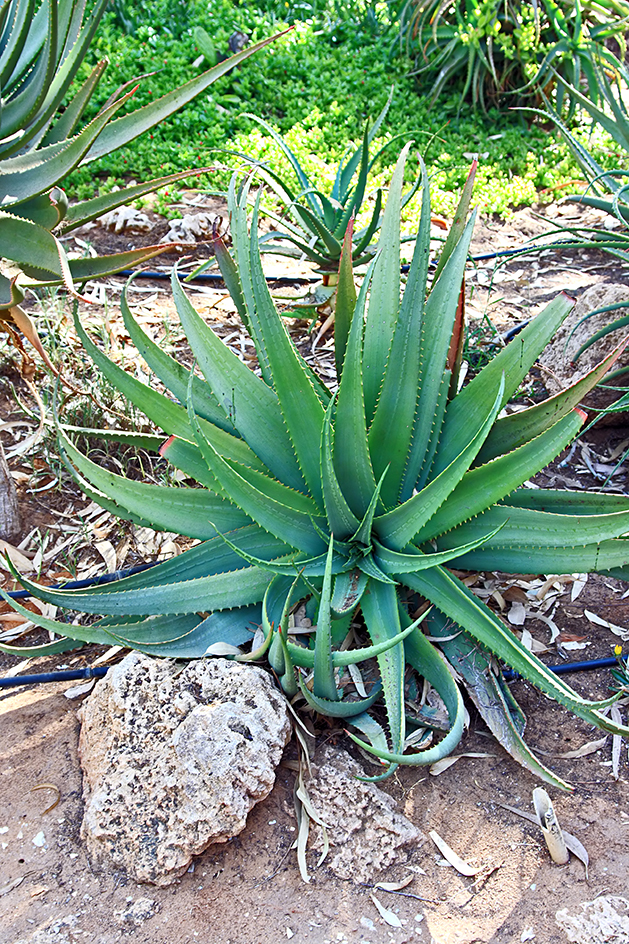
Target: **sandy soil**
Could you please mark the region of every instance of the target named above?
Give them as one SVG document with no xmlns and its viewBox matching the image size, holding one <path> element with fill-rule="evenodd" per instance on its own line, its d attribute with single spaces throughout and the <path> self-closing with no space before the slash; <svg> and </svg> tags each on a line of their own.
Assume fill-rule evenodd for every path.
<svg viewBox="0 0 629 944">
<path fill-rule="evenodd" d="M 412 851 L 407 862 L 372 881 L 392 881 L 414 876 L 402 894 L 376 890 L 377 899 L 400 918 L 401 929 L 384 923 L 370 897 L 372 889 L 336 879 L 311 854 L 312 882 L 303 885 L 291 846 L 296 835 L 292 796 L 294 773 L 289 765 L 280 766 L 274 791 L 250 816 L 245 831 L 230 843 L 199 856 L 190 872 L 168 890 L 133 884 L 124 874 L 90 865 L 78 837 L 82 813 L 81 774 L 77 754 L 77 701 L 63 695 L 72 682 L 0 692 L 2 735 L 0 809 L 0 943 L 112 944 L 133 935 L 138 944 L 201 942 L 205 944 L 268 944 L 286 940 L 316 944 L 401 944 L 412 941 L 440 944 L 502 944 L 530 940 L 546 944 L 565 944 L 567 938 L 554 919 L 559 908 L 577 912 L 579 904 L 601 895 L 629 895 L 629 809 L 627 748 L 622 747 L 619 781 L 611 776 L 611 737 L 599 749 L 576 760 L 556 757 L 600 738 L 600 733 L 575 719 L 523 682 L 513 688 L 528 716 L 527 739 L 553 769 L 576 785 L 573 796 L 551 791 L 562 826 L 581 840 L 590 855 L 589 879 L 574 856 L 565 868 L 552 865 L 536 827 L 499 806 L 503 803 L 531 811 L 531 792 L 538 782 L 499 749 L 473 711 L 471 728 L 457 753 L 474 752 L 489 756 L 465 757 L 437 777 L 420 768 L 401 771 L 383 786 L 398 799 L 402 811 L 427 834 L 434 829 L 463 857 L 485 867 L 476 877 L 466 878 L 447 865 L 429 838 Z M 576 294 L 597 281 L 622 281 L 623 271 L 603 255 L 567 254 L 508 263 L 489 294 L 490 269 L 481 267 L 469 277 L 471 318 L 489 315 L 502 331 L 524 320 L 561 289 Z M 609 656 L 619 637 L 583 616 L 585 610 L 625 627 L 629 612 L 619 581 L 592 577 L 572 606 L 568 595 L 560 600 L 555 619 L 565 640 L 577 638 L 590 644 L 570 658 Z M 485 222 L 475 237 L 474 252 L 510 248 L 546 229 L 528 210 L 508 222 Z M 608 695 L 609 674 L 599 671 L 571 676 L 571 684 L 591 698 Z M 46 502 L 59 502 L 52 492 L 38 496 L 37 513 L 42 526 L 56 519 L 46 515 Z M 569 466 L 551 473 L 585 481 L 578 453 Z M 71 654 L 29 665 L 29 671 L 40 671 L 70 662 Z M 614 430 L 592 445 L 602 453 L 627 433 Z M 532 635 L 548 641 L 548 628 L 531 620 Z M 341 731 L 325 730 L 320 738 L 345 744 Z M 163 295 L 147 300 L 147 309 L 163 312 Z M 0 674 L 7 674 L 19 660 L 6 657 L 0 663 Z M 79 660 L 89 665 L 101 649 L 83 651 Z M 122 531 L 107 536 L 113 545 L 124 539 Z M 626 489 L 626 477 L 621 470 L 616 486 Z M 543 658 L 559 661 L 555 646 Z M 27 515 L 36 511 L 24 494 Z M 59 794 L 55 808 L 45 812 Z"/>
</svg>

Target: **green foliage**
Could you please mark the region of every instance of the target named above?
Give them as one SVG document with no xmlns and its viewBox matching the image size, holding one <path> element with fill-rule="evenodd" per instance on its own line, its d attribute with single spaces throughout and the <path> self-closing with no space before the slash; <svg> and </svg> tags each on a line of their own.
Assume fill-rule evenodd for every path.
<svg viewBox="0 0 629 944">
<path fill-rule="evenodd" d="M 263 627 L 265 643 L 243 659 L 258 658 L 268 646 L 268 660 L 289 697 L 299 693 L 315 711 L 344 719 L 370 742 L 354 738 L 385 764 L 384 777 L 399 764 L 428 764 L 450 752 L 462 737 L 464 712 L 459 689 L 440 653 L 419 627 L 426 608 L 430 635 L 471 690 L 488 725 L 521 763 L 558 787 L 567 785 L 540 764 L 522 741 L 523 719 L 494 661 L 501 660 L 581 718 L 610 732 L 629 734 L 600 711 L 610 702 L 589 702 L 548 670 L 446 565 L 461 569 L 530 572 L 608 570 L 624 575 L 629 561 L 629 499 L 618 496 L 527 489 L 522 485 L 570 442 L 585 418 L 575 406 L 609 366 L 609 359 L 573 388 L 530 409 L 498 419 L 501 410 L 573 306 L 565 295 L 556 299 L 462 389 L 457 388 L 457 366 L 463 339 L 462 282 L 474 220 L 465 222 L 472 188 L 470 178 L 438 264 L 438 278 L 428 281 L 431 209 L 427 178 L 423 176 L 421 218 L 409 275 L 401 298 L 399 255 L 399 220 L 405 152 L 401 153 L 387 203 L 377 252 L 356 298 L 347 237 L 339 281 L 338 388 L 334 393 L 304 364 L 267 289 L 259 253 L 257 204 L 249 234 L 246 213 L 249 184 L 232 181 L 229 195 L 235 262 L 219 251 L 223 274 L 257 352 L 261 377 L 247 367 L 195 312 L 175 274 L 171 282 L 178 314 L 202 375 L 187 370 L 144 335 L 123 299 L 123 317 L 132 341 L 169 393 L 165 396 L 113 364 L 75 321 L 86 350 L 107 379 L 168 435 L 160 454 L 202 487 L 164 487 L 127 479 L 94 464 L 60 431 L 61 452 L 85 492 L 119 517 L 198 538 L 204 543 L 141 574 L 83 591 L 52 590 L 19 578 L 40 600 L 104 617 L 88 626 L 55 622 L 28 612 L 29 619 L 66 637 L 47 646 L 24 649 L 2 645 L 4 651 L 29 655 L 74 648 L 82 641 L 108 642 L 176 658 L 200 657 L 251 641 L 251 621 Z M 450 727 L 442 741 L 419 753 L 407 743 L 406 684 L 416 691 L 417 675 L 427 680 L 444 699 Z M 348 695 L 343 670 L 352 663 L 373 683 L 367 697 Z M 291 609 L 303 600 L 316 627 L 297 636 L 287 633 Z M 382 692 L 388 731 L 368 712 Z M 355 626 L 360 607 L 368 640 L 356 642 Z"/>
<path fill-rule="evenodd" d="M 575 165 L 566 148 L 549 139 L 541 128 L 527 128 L 519 115 L 463 114 L 457 123 L 447 123 L 457 113 L 457 94 L 443 95 L 437 110 L 416 94 L 415 80 L 406 76 L 407 62 L 388 58 L 390 39 L 381 36 L 353 47 L 349 41 L 335 46 L 315 23 L 296 23 L 294 31 L 215 83 L 210 95 L 201 95 L 166 122 L 115 153 L 72 174 L 71 194 L 82 199 L 107 191 L 127 178 L 141 181 L 189 168 L 211 166 L 218 160 L 216 150 L 228 146 L 266 163 L 270 170 L 281 175 L 293 189 L 298 187 L 297 178 L 291 179 L 284 154 L 271 135 L 244 115 L 253 111 L 282 135 L 315 187 L 328 193 L 350 143 L 358 148 L 367 120 L 383 110 L 393 83 L 397 87 L 386 121 L 391 134 L 414 140 L 422 153 L 429 145 L 434 212 L 450 215 L 457 204 L 453 194 L 463 185 L 471 151 L 483 155 L 475 192 L 482 210 L 508 215 L 512 208 L 537 201 L 540 189 L 549 193 L 575 175 Z M 99 87 L 98 107 L 126 77 L 149 72 L 133 97 L 144 105 L 207 67 L 208 62 L 197 64 L 201 52 L 191 32 L 176 40 L 162 29 L 162 0 L 156 0 L 135 35 L 123 35 L 110 12 L 103 19 L 90 54 L 94 62 L 105 56 L 112 62 Z M 208 31 L 217 54 L 224 54 L 235 29 L 250 35 L 252 43 L 283 24 L 257 5 L 236 5 L 228 0 L 190 1 L 195 25 Z M 384 152 L 372 170 L 372 189 L 389 185 L 394 153 Z M 212 192 L 227 189 L 231 172 L 218 169 L 199 178 L 199 186 Z M 404 211 L 404 219 L 412 219 L 418 208 L 413 200 Z M 374 204 L 369 191 L 364 204 L 367 212 Z M 386 136 L 373 141 L 375 150 L 387 142 Z"/>
<path fill-rule="evenodd" d="M 626 49 L 625 34 L 629 5 L 606 2 L 599 5 L 561 0 L 541 0 L 534 4 L 513 0 L 456 0 L 452 3 L 441 0 L 409 0 L 402 12 L 399 41 L 407 53 L 416 55 L 414 74 L 421 78 L 433 101 L 454 84 L 462 85 L 460 107 L 467 98 L 485 110 L 489 104 L 512 106 L 539 97 L 540 90 L 550 96 L 557 76 L 578 89 L 583 79 L 592 102 L 596 103 L 600 96 L 598 66 L 617 76 L 626 74 L 623 62 Z M 555 107 L 560 113 L 564 107 L 566 85 L 560 81 L 555 90 Z M 615 40 L 620 50 L 620 59 L 607 47 L 610 39 Z M 573 115 L 577 102 L 568 89 L 569 114 Z"/>
</svg>

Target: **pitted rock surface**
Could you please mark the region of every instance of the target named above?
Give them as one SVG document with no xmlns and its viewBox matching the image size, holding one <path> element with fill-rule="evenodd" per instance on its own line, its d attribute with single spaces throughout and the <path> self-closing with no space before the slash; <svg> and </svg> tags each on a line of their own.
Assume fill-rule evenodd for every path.
<svg viewBox="0 0 629 944">
<path fill-rule="evenodd" d="M 112 861 L 139 881 L 167 886 L 188 869 L 192 858 L 212 844 L 224 842 L 241 832 L 252 807 L 267 796 L 274 784 L 275 770 L 292 730 L 284 699 L 263 670 L 220 659 L 198 660 L 185 665 L 133 652 L 111 670 L 78 712 L 82 725 L 79 748 L 84 775 L 85 810 L 81 833 L 93 858 Z"/>
<path fill-rule="evenodd" d="M 374 784 L 358 780 L 356 776 L 364 776 L 364 771 L 344 750 L 325 748 L 317 753 L 316 766 L 307 788 L 314 808 L 327 828 L 330 851 L 324 865 L 341 879 L 349 879 L 357 883 L 369 883 L 378 872 L 407 861 L 409 852 L 421 845 L 426 839 L 423 833 L 398 811 L 396 801 Z M 314 837 L 313 848 L 323 849 L 322 829 L 315 825 L 311 831 Z"/>
<path fill-rule="evenodd" d="M 539 359 L 544 384 L 553 396 L 584 376 L 617 347 L 626 335 L 626 329 L 615 331 L 598 340 L 581 354 L 576 364 L 572 362 L 582 344 L 594 334 L 612 322 L 629 314 L 629 308 L 596 314 L 579 324 L 584 317 L 596 309 L 624 302 L 629 302 L 629 290 L 628 286 L 601 283 L 590 287 L 583 292 L 573 310 L 560 327 Z M 595 389 L 584 398 L 584 405 L 589 408 L 602 409 L 621 396 L 602 389 Z M 613 370 L 629 364 L 629 353 L 626 349 L 611 368 Z M 617 414 L 611 418 L 616 423 L 624 421 L 622 415 Z"/>
</svg>

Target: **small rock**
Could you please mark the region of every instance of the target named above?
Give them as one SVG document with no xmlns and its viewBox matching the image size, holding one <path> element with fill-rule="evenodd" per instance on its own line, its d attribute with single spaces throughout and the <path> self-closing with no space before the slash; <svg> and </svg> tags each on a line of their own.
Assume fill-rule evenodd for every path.
<svg viewBox="0 0 629 944">
<path fill-rule="evenodd" d="M 583 352 L 574 366 L 572 362 L 582 344 L 598 331 L 612 322 L 629 314 L 629 308 L 594 315 L 576 327 L 585 315 L 596 309 L 626 301 L 629 303 L 629 286 L 617 285 L 601 283 L 590 287 L 583 292 L 573 310 L 563 323 L 539 359 L 544 384 L 553 396 L 584 376 L 619 345 L 624 336 L 625 329 L 608 334 Z M 595 388 L 583 401 L 587 408 L 602 409 L 618 398 L 619 394 Z M 612 370 L 629 364 L 629 354 L 626 350 L 613 365 Z M 622 422 L 622 414 L 615 414 L 615 423 Z"/>
<path fill-rule="evenodd" d="M 195 214 L 184 214 L 181 219 L 174 219 L 169 222 L 169 230 L 159 243 L 169 243 L 173 242 L 194 243 L 198 239 L 207 238 L 212 232 L 215 223 L 221 224 L 221 217 L 215 214 L 202 212 Z"/>
<path fill-rule="evenodd" d="M 92 857 L 112 859 L 116 866 L 124 868 L 138 881 L 167 885 L 187 871 L 193 856 L 202 853 L 210 844 L 224 842 L 241 832 L 252 807 L 269 794 L 275 780 L 275 769 L 292 731 L 284 698 L 263 670 L 222 659 L 196 660 L 182 668 L 180 664 L 134 652 L 110 670 L 78 712 L 82 725 L 79 748 L 84 774 L 85 812 L 81 831 Z"/>
<path fill-rule="evenodd" d="M 324 864 L 338 877 L 360 883 L 370 882 L 375 873 L 406 860 L 409 846 L 416 847 L 426 840 L 424 834 L 398 811 L 396 801 L 374 784 L 360 781 L 356 778 L 364 773 L 358 764 L 343 750 L 325 748 L 317 754 L 316 772 L 308 784 L 309 796 L 322 821 L 326 824 L 331 851 Z M 320 849 L 324 846 L 321 828 L 313 824 L 314 848 Z"/>
<path fill-rule="evenodd" d="M 117 234 L 124 232 L 146 232 L 152 230 L 153 224 L 148 216 L 144 213 L 129 206 L 120 206 L 104 214 L 98 219 L 101 226 Z"/>
<path fill-rule="evenodd" d="M 139 898 L 123 911 L 115 913 L 116 921 L 120 924 L 129 927 L 138 927 L 147 920 L 153 917 L 160 909 L 159 904 L 154 900 L 147 898 Z"/>
</svg>

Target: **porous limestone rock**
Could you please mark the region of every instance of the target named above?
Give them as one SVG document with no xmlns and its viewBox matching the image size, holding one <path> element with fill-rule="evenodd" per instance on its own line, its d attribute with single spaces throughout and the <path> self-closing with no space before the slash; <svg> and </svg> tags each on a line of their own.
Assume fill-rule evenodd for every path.
<svg viewBox="0 0 629 944">
<path fill-rule="evenodd" d="M 307 788 L 312 805 L 327 828 L 330 851 L 324 864 L 338 877 L 360 883 L 371 882 L 376 873 L 407 860 L 409 852 L 423 843 L 427 837 L 398 810 L 396 801 L 374 784 L 361 781 L 355 778 L 365 775 L 360 766 L 344 750 L 325 748 L 317 753 L 317 762 Z M 320 826 L 312 825 L 313 849 L 323 849 L 323 835 Z"/>
<path fill-rule="evenodd" d="M 569 941 L 575 944 L 629 944 L 629 900 L 619 896 L 608 895 L 599 897 L 592 901 L 581 903 L 581 914 L 570 915 L 567 908 L 556 912 L 556 922 L 565 932 Z"/>
<path fill-rule="evenodd" d="M 583 317 L 596 309 L 623 302 L 629 303 L 629 286 L 600 283 L 592 286 L 583 292 L 573 310 L 556 333 L 539 360 L 544 384 L 551 394 L 555 395 L 583 377 L 613 350 L 627 334 L 627 328 L 612 332 L 596 342 L 581 355 L 575 365 L 573 360 L 582 344 L 594 334 L 611 322 L 629 314 L 629 308 L 594 315 L 576 327 Z M 602 410 L 620 395 L 599 389 L 589 393 L 584 401 L 584 406 Z M 611 369 L 629 365 L 629 351 L 625 351 Z"/>
<path fill-rule="evenodd" d="M 81 833 L 93 858 L 112 861 L 139 881 L 167 886 L 187 870 L 192 858 L 212 844 L 224 842 L 241 832 L 252 807 L 267 796 L 274 784 L 275 770 L 292 730 L 284 698 L 263 670 L 221 659 L 196 660 L 186 665 L 133 652 L 109 671 L 79 711 L 82 724 L 79 749 L 84 775 L 85 810 Z"/>
</svg>

